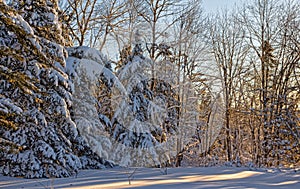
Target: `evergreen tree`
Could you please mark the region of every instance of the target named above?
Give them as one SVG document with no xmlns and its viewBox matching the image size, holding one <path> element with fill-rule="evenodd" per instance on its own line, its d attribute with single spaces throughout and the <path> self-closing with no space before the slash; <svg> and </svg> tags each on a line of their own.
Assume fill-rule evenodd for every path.
<svg viewBox="0 0 300 189">
<path fill-rule="evenodd" d="M 65 62 L 66 52 L 63 47 L 64 40 L 61 34 L 61 29 L 59 21 L 58 23 L 57 1 L 42 1 L 14 1 L 9 6 L 0 1 L 0 16 L 1 28 L 0 32 L 1 50 L 1 75 L 1 85 L 0 89 L 1 93 L 0 101 L 1 123 L 6 122 L 5 125 L 1 125 L 0 129 L 1 141 L 1 149 L 0 153 L 1 165 L 0 172 L 5 175 L 18 176 L 24 176 L 28 178 L 43 177 L 60 177 L 69 176 L 78 172 L 79 169 L 91 167 L 96 168 L 103 167 L 104 160 L 92 152 L 77 131 L 76 125 L 71 118 L 69 110 L 72 106 L 72 82 L 65 73 L 66 64 Z M 15 127 L 7 127 L 7 125 L 12 125 Z"/>
<path fill-rule="evenodd" d="M 68 49 L 69 56 L 67 59 L 67 71 L 73 83 L 73 106 L 71 112 L 78 129 L 85 140 L 93 150 L 97 154 L 107 159 L 111 157 L 109 155 L 112 148 L 112 143 L 108 132 L 111 130 L 111 119 L 112 115 L 111 106 L 111 92 L 112 86 L 119 87 L 120 91 L 123 90 L 122 85 L 119 84 L 117 79 L 111 70 L 110 63 L 98 50 L 87 47 L 73 47 Z"/>
<path fill-rule="evenodd" d="M 116 151 L 114 153 L 119 156 L 113 155 L 113 159 L 123 165 L 130 166 L 151 166 L 158 165 L 170 161 L 170 152 L 173 145 L 167 146 L 175 140 L 171 136 L 177 134 L 177 125 L 176 119 L 178 114 L 176 107 L 178 103 L 176 100 L 176 94 L 171 85 L 166 81 L 155 78 L 151 78 L 151 59 L 144 57 L 141 45 L 137 44 L 129 54 L 127 51 L 129 47 L 125 47 L 126 55 L 122 53 L 117 76 L 120 81 L 123 85 L 126 91 L 126 95 L 118 98 L 118 95 L 113 93 L 113 96 L 119 100 L 117 104 L 113 105 L 114 114 L 112 122 L 112 126 L 111 135 L 116 142 L 114 143 Z"/>
</svg>

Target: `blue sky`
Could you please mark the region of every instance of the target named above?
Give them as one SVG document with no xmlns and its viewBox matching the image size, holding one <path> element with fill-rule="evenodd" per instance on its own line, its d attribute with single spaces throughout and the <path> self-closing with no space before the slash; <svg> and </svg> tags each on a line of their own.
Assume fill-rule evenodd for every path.
<svg viewBox="0 0 300 189">
<path fill-rule="evenodd" d="M 235 3 L 238 4 L 242 4 L 243 1 L 241 0 L 202 0 L 203 4 L 202 5 L 203 8 L 206 13 L 213 13 L 217 11 L 219 9 L 226 8 L 230 9 L 234 7 Z"/>
</svg>

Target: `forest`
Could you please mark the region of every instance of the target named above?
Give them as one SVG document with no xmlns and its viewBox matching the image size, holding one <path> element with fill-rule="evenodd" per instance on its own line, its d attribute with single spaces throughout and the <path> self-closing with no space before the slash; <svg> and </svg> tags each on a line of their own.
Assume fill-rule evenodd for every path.
<svg viewBox="0 0 300 189">
<path fill-rule="evenodd" d="M 131 167 L 165 167 L 233 166 L 291 168 L 300 167 L 300 2 L 296 0 L 254 0 L 212 13 L 204 12 L 201 0 L 35 0 L 0 0 L 0 174 L 33 178 L 67 177 L 78 174 L 81 169 L 98 169 L 118 166 Z"/>
</svg>

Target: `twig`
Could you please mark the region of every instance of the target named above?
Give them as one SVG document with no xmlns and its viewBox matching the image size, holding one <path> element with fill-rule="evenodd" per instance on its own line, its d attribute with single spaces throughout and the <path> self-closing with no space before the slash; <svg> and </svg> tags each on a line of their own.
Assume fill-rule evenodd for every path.
<svg viewBox="0 0 300 189">
<path fill-rule="evenodd" d="M 130 174 L 128 170 L 130 169 L 127 167 L 127 171 L 126 172 L 128 179 L 129 185 L 131 185 L 131 180 L 133 180 L 133 177 L 135 173 L 138 168 L 135 168 L 133 172 L 131 173 Z"/>
</svg>

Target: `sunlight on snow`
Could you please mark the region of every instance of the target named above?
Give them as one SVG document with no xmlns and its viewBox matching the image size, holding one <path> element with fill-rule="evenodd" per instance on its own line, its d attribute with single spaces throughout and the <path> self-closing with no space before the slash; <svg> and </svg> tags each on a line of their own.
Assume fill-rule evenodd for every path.
<svg viewBox="0 0 300 189">
<path fill-rule="evenodd" d="M 243 172 L 232 174 L 224 174 L 218 175 L 200 176 L 199 175 L 193 176 L 184 176 L 179 178 L 181 179 L 188 180 L 188 182 L 205 181 L 214 181 L 227 180 L 240 179 L 249 177 L 262 174 L 264 173 L 249 171 L 243 171 Z"/>
<path fill-rule="evenodd" d="M 287 185 L 296 184 L 300 182 L 298 181 L 286 181 L 284 182 L 277 183 L 273 184 L 271 184 L 269 185 L 276 186 L 280 186 Z"/>
<path fill-rule="evenodd" d="M 198 182 L 205 181 L 212 181 L 229 180 L 240 179 L 249 177 L 263 174 L 263 173 L 251 171 L 243 171 L 243 172 L 231 174 L 223 174 L 215 175 L 203 176 L 199 175 L 187 176 L 178 177 L 177 179 L 160 179 L 154 180 L 155 178 L 151 179 L 139 180 L 133 180 L 131 185 L 128 184 L 128 181 L 124 181 L 105 184 L 85 186 L 73 188 L 74 189 L 100 188 L 102 189 L 107 188 L 107 189 L 112 188 L 120 188 L 118 189 L 124 188 L 139 187 L 155 185 L 160 185 L 169 184 Z M 292 184 L 290 183 L 284 182 L 277 185 L 284 184 Z"/>
</svg>

